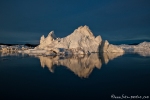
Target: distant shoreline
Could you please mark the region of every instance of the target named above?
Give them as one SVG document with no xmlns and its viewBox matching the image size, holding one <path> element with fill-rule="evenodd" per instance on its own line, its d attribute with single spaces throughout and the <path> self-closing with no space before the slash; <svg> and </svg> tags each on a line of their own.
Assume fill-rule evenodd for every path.
<svg viewBox="0 0 150 100">
<path fill-rule="evenodd" d="M 40 44 L 32 44 L 28 43 L 24 44 L 15 44 L 11 43 L 13 44 L 9 43 L 10 44 L 6 43 L 0 43 L 0 45 L 5 45 L 9 46 L 18 45 L 24 45 L 30 47 L 35 47 L 39 45 Z"/>
</svg>

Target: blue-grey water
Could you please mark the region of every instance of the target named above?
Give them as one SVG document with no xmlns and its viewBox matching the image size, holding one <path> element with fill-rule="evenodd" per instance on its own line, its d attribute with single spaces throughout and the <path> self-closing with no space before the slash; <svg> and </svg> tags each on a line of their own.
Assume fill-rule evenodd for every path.
<svg viewBox="0 0 150 100">
<path fill-rule="evenodd" d="M 0 96 L 1 100 L 5 99 L 12 100 L 18 99 L 20 100 L 24 99 L 33 100 L 38 100 L 68 99 L 73 100 L 71 99 L 81 100 L 79 99 L 86 100 L 113 100 L 112 95 L 119 96 L 125 95 L 128 96 L 150 96 L 150 56 L 142 56 L 138 54 L 94 54 L 87 56 L 81 55 L 70 57 L 55 57 L 39 55 L 33 55 L 11 54 L 1 54 L 0 61 Z"/>
</svg>

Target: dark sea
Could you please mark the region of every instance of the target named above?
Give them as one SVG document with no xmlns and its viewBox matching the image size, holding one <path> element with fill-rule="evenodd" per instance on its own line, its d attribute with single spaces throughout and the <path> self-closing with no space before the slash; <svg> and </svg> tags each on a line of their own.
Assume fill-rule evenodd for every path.
<svg viewBox="0 0 150 100">
<path fill-rule="evenodd" d="M 113 53 L 109 53 L 97 54 L 97 53 L 89 55 L 84 55 L 66 56 L 68 57 L 60 56 L 54 56 L 56 57 L 42 55 L 38 55 L 32 54 L 34 55 L 7 53 L 0 53 L 1 57 L 0 58 L 0 100 L 60 100 L 138 100 L 142 99 L 146 100 L 150 99 L 150 56 L 139 54 L 133 54 L 131 53 L 127 54 Z"/>
</svg>

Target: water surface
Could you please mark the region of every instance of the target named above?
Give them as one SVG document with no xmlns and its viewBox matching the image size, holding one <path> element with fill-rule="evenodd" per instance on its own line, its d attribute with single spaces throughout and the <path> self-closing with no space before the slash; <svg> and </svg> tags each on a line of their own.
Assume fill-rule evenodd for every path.
<svg viewBox="0 0 150 100">
<path fill-rule="evenodd" d="M 130 96 L 133 95 L 145 96 L 150 96 L 150 89 L 149 91 L 150 85 L 150 56 L 143 56 L 136 54 L 131 54 L 109 53 L 100 54 L 82 55 L 71 56 L 65 57 L 61 56 L 51 57 L 53 56 L 35 55 L 26 55 L 10 53 L 6 54 L 1 53 L 0 62 L 0 97 L 7 99 L 33 99 L 37 100 L 38 99 L 42 100 L 59 99 L 67 98 L 68 99 L 98 99 L 96 100 L 105 99 L 112 99 L 111 96 L 112 94 L 121 96 L 123 94 Z"/>
</svg>

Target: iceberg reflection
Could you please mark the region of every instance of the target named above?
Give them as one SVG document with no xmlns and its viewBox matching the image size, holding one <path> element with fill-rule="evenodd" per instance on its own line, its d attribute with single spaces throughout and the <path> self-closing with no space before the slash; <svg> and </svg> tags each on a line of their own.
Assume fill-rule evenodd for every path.
<svg viewBox="0 0 150 100">
<path fill-rule="evenodd" d="M 80 77 L 83 78 L 88 78 L 88 77 L 92 72 L 95 67 L 99 69 L 100 69 L 103 63 L 107 64 L 109 61 L 110 60 L 111 60 L 119 56 L 123 55 L 123 53 L 105 53 L 98 55 L 100 54 L 94 53 L 95 54 L 87 55 L 77 55 L 70 57 L 66 57 L 54 56 L 56 57 L 48 56 L 35 56 L 40 59 L 41 66 L 44 68 L 45 67 L 49 67 L 47 68 L 51 71 L 49 72 L 54 72 L 54 67 L 57 67 L 53 65 L 55 65 L 59 66 L 60 65 L 64 66 L 71 70 L 75 74 Z"/>
<path fill-rule="evenodd" d="M 18 56 L 20 54 L 18 52 L 12 51 L 11 52 L 5 51 L 0 51 L 0 57 L 11 56 Z"/>
<path fill-rule="evenodd" d="M 54 73 L 55 66 L 56 67 L 61 65 L 62 66 L 68 67 L 66 68 L 68 69 L 73 72 L 73 73 L 79 77 L 84 78 L 88 78 L 90 74 L 91 74 L 94 69 L 95 68 L 100 69 L 102 65 L 103 64 L 107 64 L 110 60 L 114 60 L 113 59 L 123 55 L 124 53 L 119 52 L 117 53 L 93 53 L 89 55 L 81 55 L 59 56 L 47 56 L 40 54 L 25 54 L 27 55 L 16 53 L 18 52 L 0 52 L 0 54 L 1 58 L 8 56 L 18 56 L 22 55 L 20 56 L 25 57 L 33 56 L 39 59 L 41 64 L 41 67 L 47 67 L 50 71 L 50 72 Z M 7 59 L 9 59 L 8 57 Z M 0 59 L 2 60 L 4 59 Z"/>
</svg>

